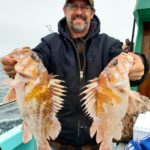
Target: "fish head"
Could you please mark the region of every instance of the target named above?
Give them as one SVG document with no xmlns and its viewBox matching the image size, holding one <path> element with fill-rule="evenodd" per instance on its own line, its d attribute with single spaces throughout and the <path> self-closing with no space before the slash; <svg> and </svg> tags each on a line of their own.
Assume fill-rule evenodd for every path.
<svg viewBox="0 0 150 150">
<path fill-rule="evenodd" d="M 122 53 L 118 56 L 116 57 L 111 61 L 110 62 L 105 69 L 106 73 L 106 77 L 107 77 L 110 83 L 114 84 L 118 85 L 116 84 L 120 85 L 124 83 L 129 81 L 128 75 L 131 68 L 133 64 L 134 58 L 133 60 L 133 56 L 129 55 L 128 54 L 123 52 L 124 53 Z"/>
<path fill-rule="evenodd" d="M 16 50 L 13 56 L 14 58 L 17 62 L 16 66 L 15 64 L 15 69 L 16 73 L 23 77 L 23 78 L 30 79 L 37 79 L 37 78 L 40 74 L 41 73 L 44 71 L 46 71 L 45 67 L 43 66 L 42 62 L 36 53 L 31 50 L 32 49 L 26 48 L 24 48 L 20 50 L 18 49 Z"/>
</svg>

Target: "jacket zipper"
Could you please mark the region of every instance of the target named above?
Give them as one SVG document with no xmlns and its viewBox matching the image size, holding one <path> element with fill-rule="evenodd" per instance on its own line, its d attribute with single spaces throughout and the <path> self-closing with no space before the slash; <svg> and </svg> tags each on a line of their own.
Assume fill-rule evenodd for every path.
<svg viewBox="0 0 150 150">
<path fill-rule="evenodd" d="M 73 40 L 71 40 L 75 49 L 77 57 L 79 70 L 80 76 L 80 82 L 83 78 L 83 70 L 81 68 L 81 64 L 78 52 L 77 53 L 76 45 L 75 45 Z"/>
<path fill-rule="evenodd" d="M 83 78 L 83 71 L 85 70 L 82 70 L 81 65 L 81 64 L 78 52 L 77 53 L 76 44 L 75 46 L 73 39 L 72 41 L 73 45 L 75 49 L 77 57 L 79 70 L 80 76 L 80 82 Z M 77 129 L 77 142 L 79 145 L 80 135 L 80 116 L 78 116 Z M 85 65 L 86 64 L 82 65 L 85 66 Z M 85 53 L 84 56 L 85 58 Z M 84 62 L 85 64 L 85 61 Z"/>
<path fill-rule="evenodd" d="M 80 76 L 80 82 L 82 80 L 84 76 L 85 65 L 86 61 L 85 52 L 84 50 L 83 56 L 84 54 L 84 62 L 82 70 L 81 68 L 81 64 L 78 52 L 77 53 L 76 45 L 75 45 L 73 40 L 71 40 L 72 43 L 75 49 L 75 50 L 77 57 L 79 70 Z M 77 130 L 77 143 L 79 143 L 80 131 L 80 116 L 78 117 Z M 86 41 L 85 40 L 84 45 L 85 49 L 86 49 L 85 45 Z"/>
<path fill-rule="evenodd" d="M 86 52 L 86 46 L 85 45 L 86 41 L 84 41 L 84 50 L 83 55 L 84 59 L 83 66 L 83 76 L 85 76 L 84 73 L 85 73 L 85 69 L 86 59 L 85 50 Z"/>
</svg>

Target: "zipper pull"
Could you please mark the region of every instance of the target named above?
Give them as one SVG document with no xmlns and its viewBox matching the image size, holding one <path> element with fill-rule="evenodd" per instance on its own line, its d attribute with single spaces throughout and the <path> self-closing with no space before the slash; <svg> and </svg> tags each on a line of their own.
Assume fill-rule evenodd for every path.
<svg viewBox="0 0 150 150">
<path fill-rule="evenodd" d="M 80 79 L 83 79 L 83 71 L 80 71 Z"/>
</svg>

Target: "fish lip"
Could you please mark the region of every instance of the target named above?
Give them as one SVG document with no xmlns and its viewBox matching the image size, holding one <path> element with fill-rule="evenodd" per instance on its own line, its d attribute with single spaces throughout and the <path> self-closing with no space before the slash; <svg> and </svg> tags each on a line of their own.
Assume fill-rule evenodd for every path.
<svg viewBox="0 0 150 150">
<path fill-rule="evenodd" d="M 33 79 L 31 80 L 36 79 L 32 77 L 27 75 L 20 72 L 18 74 L 22 77 L 28 79 Z"/>
<path fill-rule="evenodd" d="M 114 87 L 118 88 L 121 87 L 125 87 L 127 84 L 127 80 L 123 80 L 122 82 L 118 82 L 114 84 Z"/>
</svg>

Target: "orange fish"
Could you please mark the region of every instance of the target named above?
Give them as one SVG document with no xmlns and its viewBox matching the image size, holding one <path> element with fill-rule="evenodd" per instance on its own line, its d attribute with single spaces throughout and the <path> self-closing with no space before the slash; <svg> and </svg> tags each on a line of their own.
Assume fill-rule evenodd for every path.
<svg viewBox="0 0 150 150">
<path fill-rule="evenodd" d="M 16 59 L 17 63 L 15 67 L 16 74 L 15 79 L 11 79 L 10 81 L 5 82 L 5 84 L 9 85 L 11 88 L 8 93 L 5 97 L 5 101 L 8 101 L 16 99 L 20 111 L 22 115 L 23 121 L 23 132 L 24 130 L 23 138 L 23 142 L 26 143 L 31 139 L 33 134 L 37 144 L 38 150 L 52 150 L 46 139 L 50 139 L 54 140 L 59 134 L 61 130 L 61 125 L 56 115 L 60 110 L 63 106 L 63 98 L 65 90 L 64 89 L 65 87 L 60 83 L 64 82 L 55 78 L 57 77 L 53 75 L 49 75 L 47 71 L 39 57 L 33 51 L 28 48 L 24 48 L 20 50 L 16 49 L 12 54 L 15 59 Z"/>
<path fill-rule="evenodd" d="M 121 138 L 122 126 L 122 120 L 125 115 L 127 111 L 128 106 L 128 102 L 131 94 L 129 79 L 128 75 L 129 71 L 133 64 L 133 57 L 125 53 L 121 53 L 121 54 L 113 59 L 100 74 L 99 77 L 89 81 L 90 83 L 84 87 L 87 88 L 81 93 L 85 95 L 82 100 L 85 112 L 87 114 L 93 119 L 93 122 L 90 129 L 90 134 L 92 138 L 96 133 L 96 142 L 101 144 L 100 145 L 100 150 L 112 150 L 112 139 L 119 139 Z"/>
</svg>

